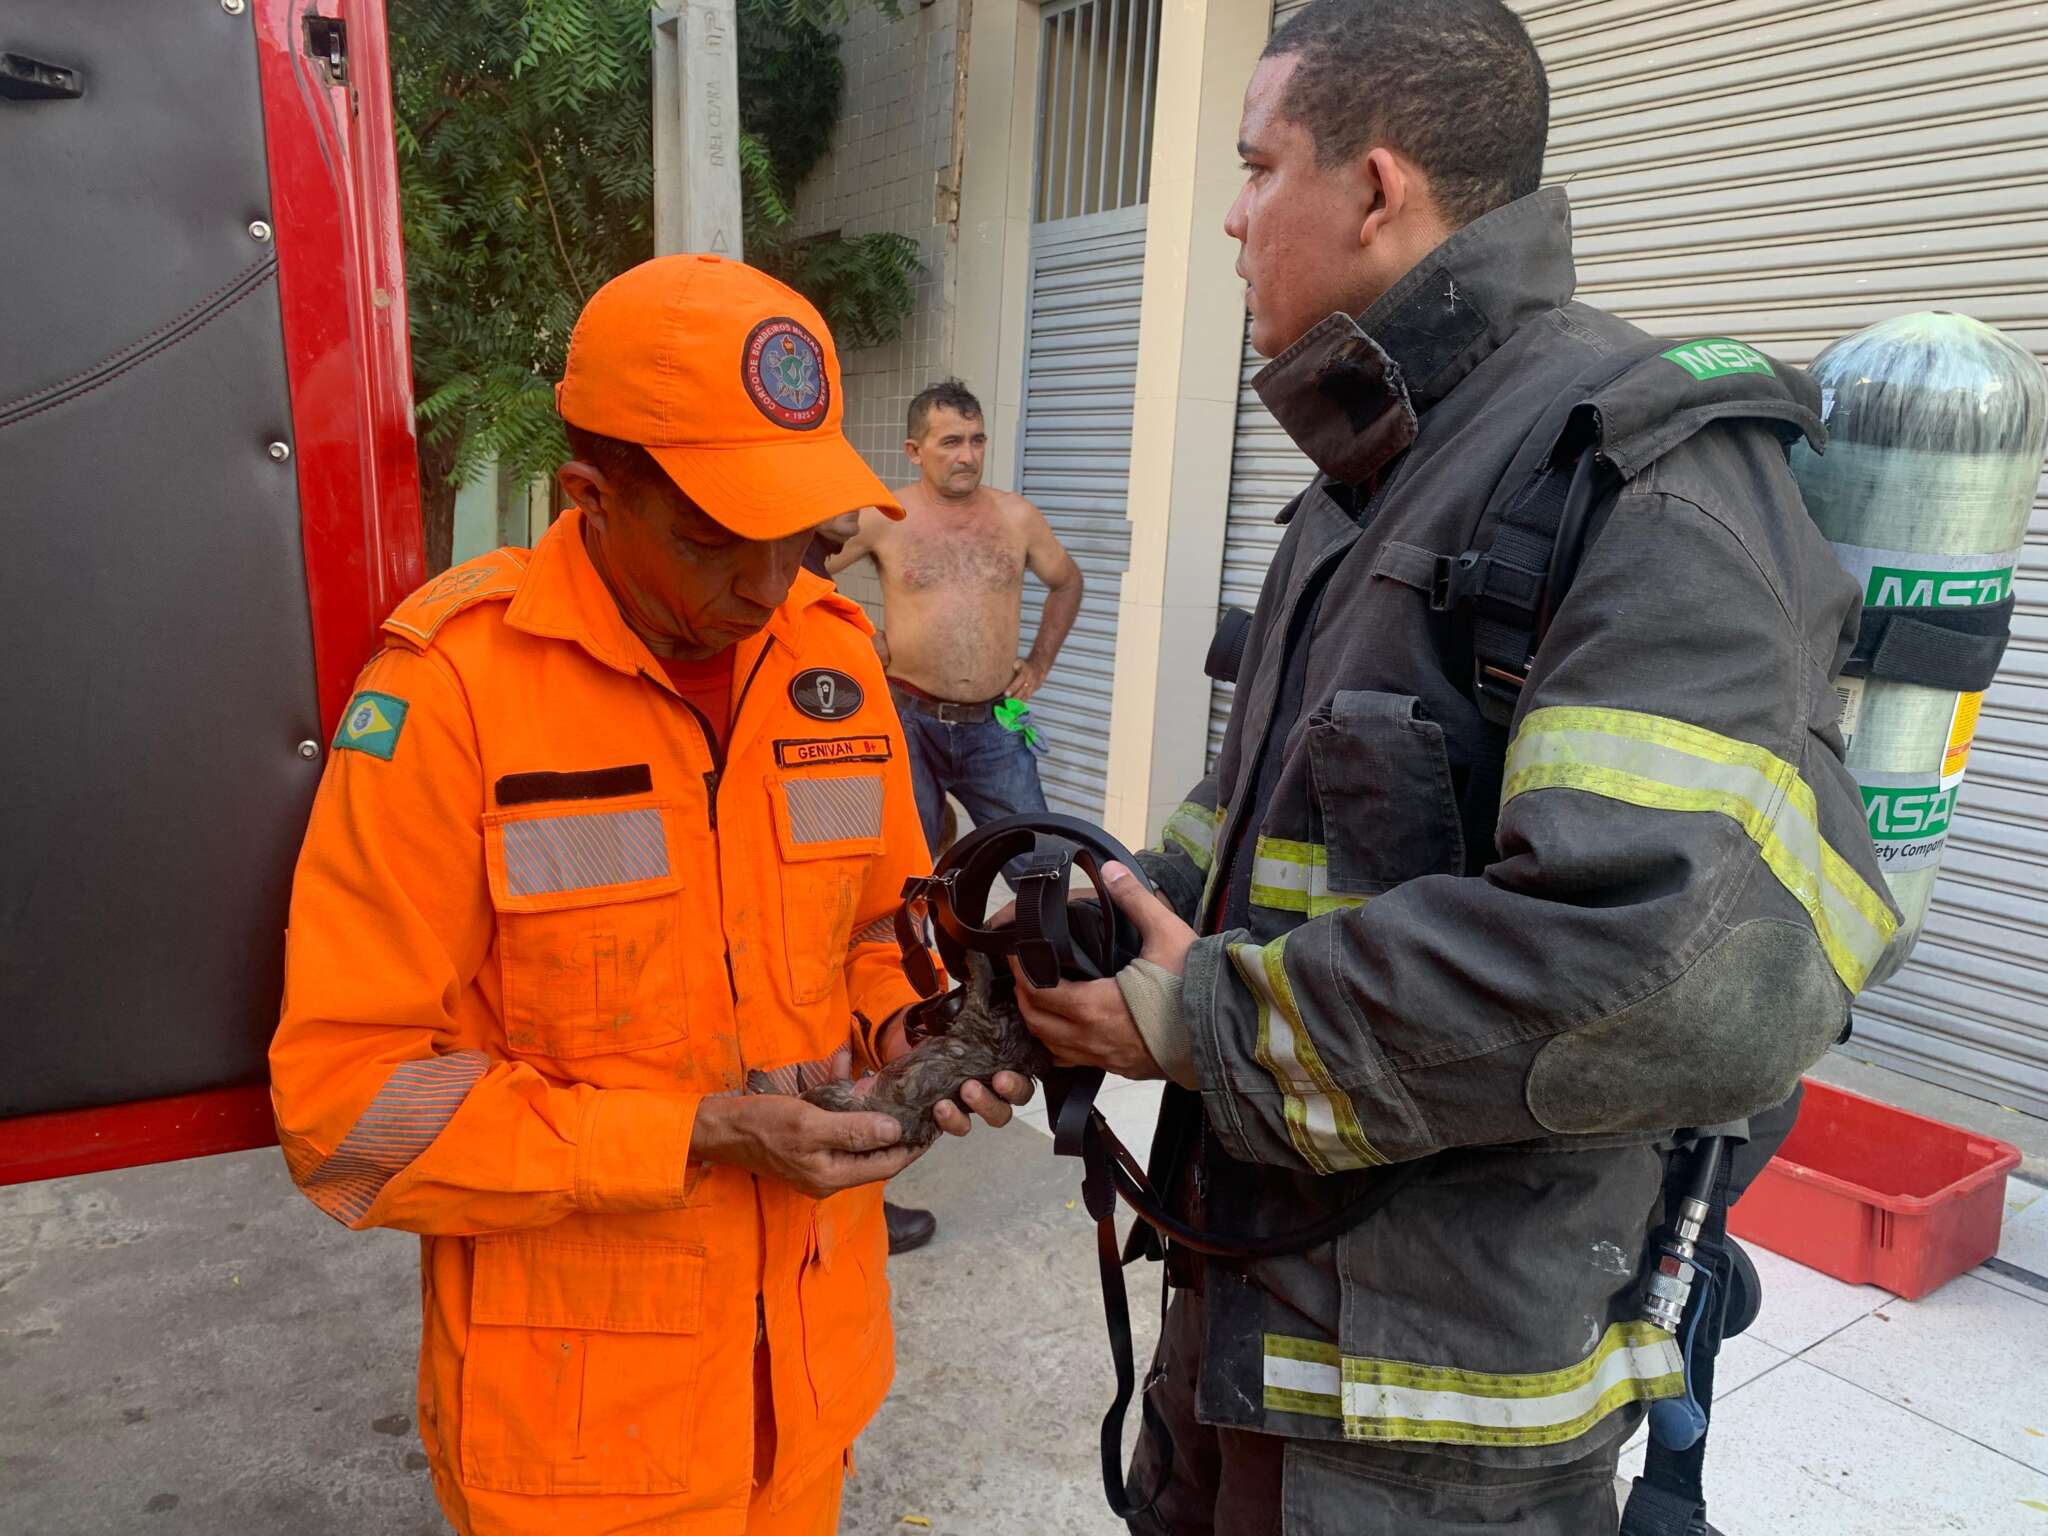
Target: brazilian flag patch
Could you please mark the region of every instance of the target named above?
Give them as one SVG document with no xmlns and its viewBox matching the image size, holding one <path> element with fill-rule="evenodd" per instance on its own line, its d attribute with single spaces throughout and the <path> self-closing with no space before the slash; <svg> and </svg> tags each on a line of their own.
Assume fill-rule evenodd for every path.
<svg viewBox="0 0 2048 1536">
<path fill-rule="evenodd" d="M 333 743 L 335 750 L 354 750 L 388 761 L 392 758 L 409 709 L 408 702 L 389 694 L 365 690 L 352 698 L 342 718 Z"/>
</svg>

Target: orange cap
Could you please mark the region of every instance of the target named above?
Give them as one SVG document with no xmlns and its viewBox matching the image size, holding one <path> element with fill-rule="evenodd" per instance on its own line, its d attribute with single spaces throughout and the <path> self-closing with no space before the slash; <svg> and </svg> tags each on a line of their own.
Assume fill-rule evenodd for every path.
<svg viewBox="0 0 2048 1536">
<path fill-rule="evenodd" d="M 642 445 L 699 508 L 734 533 L 756 541 L 781 538 L 858 508 L 874 506 L 899 519 L 903 508 L 843 437 L 840 364 L 829 331 L 815 308 L 792 289 L 749 266 L 712 255 L 674 255 L 643 262 L 604 285 L 587 303 L 571 337 L 565 374 L 555 391 L 562 419 L 586 430 Z"/>
</svg>

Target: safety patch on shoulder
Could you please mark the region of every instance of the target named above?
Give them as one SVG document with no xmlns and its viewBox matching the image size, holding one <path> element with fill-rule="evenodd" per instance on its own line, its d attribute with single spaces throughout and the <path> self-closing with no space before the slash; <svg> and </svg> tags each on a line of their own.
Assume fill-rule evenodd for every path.
<svg viewBox="0 0 2048 1536">
<path fill-rule="evenodd" d="M 1686 343 L 1660 353 L 1661 357 L 1678 365 L 1699 382 L 1739 373 L 1774 376 L 1775 370 L 1769 358 L 1760 351 L 1739 341 L 1709 338 Z"/>
<path fill-rule="evenodd" d="M 353 697 L 343 715 L 333 743 L 335 750 L 354 750 L 387 761 L 392 759 L 409 710 L 409 702 L 387 693 L 364 689 Z"/>
<path fill-rule="evenodd" d="M 516 594 L 531 557 L 530 550 L 502 548 L 447 571 L 408 597 L 384 622 L 383 627 L 419 645 L 430 644 L 441 625 L 451 616 L 479 602 L 510 597 Z"/>
</svg>

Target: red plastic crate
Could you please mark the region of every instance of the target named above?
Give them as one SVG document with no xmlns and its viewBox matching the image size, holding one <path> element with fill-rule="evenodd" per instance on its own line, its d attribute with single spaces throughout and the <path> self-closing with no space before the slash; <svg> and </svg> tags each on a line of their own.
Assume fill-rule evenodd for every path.
<svg viewBox="0 0 2048 1536">
<path fill-rule="evenodd" d="M 1848 1282 L 1873 1284 L 1914 1300 L 1995 1254 L 1999 1242 L 2006 1175 L 2021 1161 L 2014 1146 L 1809 1079 L 1798 1121 L 1784 1145 L 1730 1213 L 1730 1231 L 1771 1250 Z"/>
</svg>

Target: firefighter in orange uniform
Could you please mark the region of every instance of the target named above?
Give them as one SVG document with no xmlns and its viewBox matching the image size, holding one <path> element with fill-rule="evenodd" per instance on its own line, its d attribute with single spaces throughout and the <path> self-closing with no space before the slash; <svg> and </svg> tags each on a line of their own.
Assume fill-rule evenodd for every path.
<svg viewBox="0 0 2048 1536">
<path fill-rule="evenodd" d="M 903 1050 L 900 1012 L 913 1001 L 889 921 L 905 878 L 929 869 L 899 727 L 861 609 L 798 566 L 814 525 L 862 505 L 902 514 L 842 436 L 839 368 L 823 321 L 800 296 L 752 269 L 709 256 L 646 262 L 601 289 L 578 322 L 557 401 L 576 455 L 559 476 L 574 505 L 532 552 L 507 548 L 447 572 L 396 610 L 339 727 L 295 878 L 283 1014 L 271 1051 L 274 1110 L 293 1177 L 317 1206 L 351 1227 L 397 1227 L 423 1235 L 420 1430 L 444 1510 L 464 1534 L 831 1532 L 852 1444 L 892 1377 L 881 1182 L 912 1160 L 887 1116 L 825 1113 L 786 1093 L 746 1093 L 751 1068 L 788 1090 Z M 1008 1073 L 962 1097 L 993 1125 L 1030 1091 Z M 968 1116 L 947 1104 L 940 1125 L 964 1135 Z"/>
</svg>

